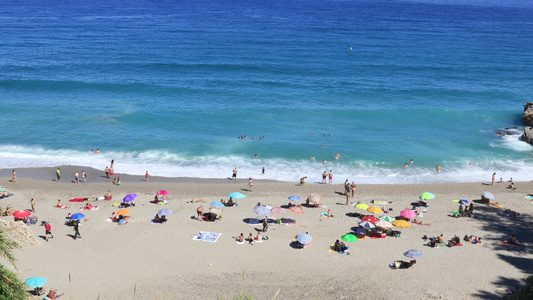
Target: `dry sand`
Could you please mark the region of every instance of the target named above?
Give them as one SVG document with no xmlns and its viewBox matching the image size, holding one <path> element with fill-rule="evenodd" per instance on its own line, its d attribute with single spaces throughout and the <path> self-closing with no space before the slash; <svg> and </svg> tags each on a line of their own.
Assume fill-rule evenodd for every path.
<svg viewBox="0 0 533 300">
<path fill-rule="evenodd" d="M 344 206 L 343 186 L 311 183 L 301 186 L 292 183 L 255 180 L 253 192 L 247 191 L 247 180 L 172 178 L 151 178 L 149 183 L 140 176 L 124 176 L 122 186 L 115 186 L 104 178 L 101 171 L 84 168 L 88 174 L 88 183 L 72 184 L 74 170 L 81 171 L 82 167 L 62 167 L 62 183 L 53 182 L 55 168 L 17 169 L 18 184 L 9 182 L 11 170 L 0 170 L 0 181 L 14 196 L 0 200 L 0 208 L 9 205 L 18 209 L 30 209 L 29 200 L 34 197 L 39 224 L 29 226 L 36 235 L 44 236 L 44 226 L 39 226 L 41 220 L 51 221 L 54 238 L 49 241 L 14 251 L 21 280 L 37 275 L 50 278 L 44 289 L 54 288 L 64 292 L 66 299 L 215 299 L 219 296 L 228 299 L 242 291 L 253 295 L 255 299 L 272 299 L 279 289 L 278 299 L 483 299 L 499 298 L 504 294 L 498 289 L 518 286 L 533 269 L 531 246 L 533 240 L 531 222 L 533 203 L 523 197 L 533 192 L 533 182 L 517 182 L 513 191 L 506 190 L 507 183 L 473 183 L 418 185 L 358 185 L 354 200 L 369 204 L 373 200 L 393 202 L 383 206 L 394 208 L 390 215 L 396 216 L 423 192 L 429 191 L 436 194 L 422 220 L 432 225 L 403 228 L 401 238 L 369 239 L 348 244 L 350 256 L 327 251 L 330 245 L 357 226 L 359 219 L 350 215 L 355 212 L 366 213 L 351 206 Z M 287 204 L 290 194 L 306 198 L 311 193 L 321 194 L 327 207 L 332 209 L 336 217 L 327 219 L 317 217 L 328 208 L 305 208 L 306 214 L 297 214 L 288 210 L 281 216 L 297 220 L 292 226 L 272 225 L 265 234 L 270 239 L 262 243 L 239 245 L 231 238 L 241 233 L 256 235 L 256 227 L 244 223 L 243 219 L 256 217 L 253 208 L 256 203 L 278 206 Z M 115 203 L 131 192 L 138 195 L 129 223 L 123 226 L 104 221 L 117 209 L 107 201 L 92 202 L 99 210 L 82 212 L 90 219 L 80 227 L 82 238 L 74 241 L 72 228 L 64 225 L 66 214 L 79 212 L 82 203 L 68 203 L 69 198 L 101 196 L 110 189 Z M 192 219 L 199 204 L 186 203 L 191 199 L 203 198 L 208 202 L 228 199 L 227 194 L 238 191 L 247 197 L 237 201 L 238 207 L 224 208 L 223 219 L 215 223 L 202 222 Z M 462 247 L 429 248 L 421 237 L 442 234 L 447 240 L 455 234 L 462 238 L 466 233 L 483 236 L 483 244 L 464 243 Z M 409 249 L 420 249 L 424 254 L 411 269 L 391 270 L 388 264 L 395 260 L 410 260 L 402 254 Z M 476 204 L 475 218 L 453 218 L 453 210 L 458 208 L 457 198 L 468 199 Z M 313 238 L 311 245 L 302 250 L 289 246 L 294 236 L 307 231 Z M 223 233 L 216 243 L 193 241 L 192 236 L 200 231 Z M 165 225 L 151 225 L 150 221 L 163 206 L 174 211 Z M 482 191 L 491 191 L 504 209 L 477 203 Z M 160 188 L 171 192 L 168 205 L 162 206 L 149 203 Z M 499 243 L 514 233 L 521 242 L 520 246 L 507 246 Z M 521 212 L 521 216 L 514 218 L 504 215 L 506 207 Z M 59 198 L 69 209 L 53 208 Z"/>
</svg>

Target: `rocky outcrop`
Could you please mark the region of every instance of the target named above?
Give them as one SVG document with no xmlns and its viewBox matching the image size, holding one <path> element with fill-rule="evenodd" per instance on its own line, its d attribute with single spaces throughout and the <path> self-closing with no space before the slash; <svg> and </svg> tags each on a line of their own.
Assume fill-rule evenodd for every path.
<svg viewBox="0 0 533 300">
<path fill-rule="evenodd" d="M 533 128 L 529 127 L 531 128 L 525 128 L 524 131 L 523 136 L 522 134 L 521 140 L 533 145 Z"/>
<path fill-rule="evenodd" d="M 533 102 L 529 102 L 525 104 L 524 105 L 524 113 L 522 118 L 525 123 L 531 126 L 533 126 Z"/>
<path fill-rule="evenodd" d="M 16 242 L 19 247 L 24 247 L 39 244 L 39 242 L 36 237 L 27 225 L 22 222 L 9 221 L 4 218 L 0 218 L 0 230 L 7 239 L 11 241 Z"/>
</svg>

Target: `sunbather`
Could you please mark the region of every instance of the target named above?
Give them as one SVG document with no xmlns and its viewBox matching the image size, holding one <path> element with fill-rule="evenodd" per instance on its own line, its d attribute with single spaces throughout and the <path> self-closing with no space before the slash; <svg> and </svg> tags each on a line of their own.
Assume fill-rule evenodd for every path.
<svg viewBox="0 0 533 300">
<path fill-rule="evenodd" d="M 231 237 L 233 238 L 238 242 L 244 242 L 244 236 L 242 232 L 240 235 L 241 236 L 235 237 Z"/>
<path fill-rule="evenodd" d="M 448 242 L 453 246 L 454 246 L 460 243 L 460 239 L 457 235 L 453 235 L 455 236 Z"/>
<path fill-rule="evenodd" d="M 262 234 L 261 236 L 260 232 L 258 232 L 256 238 L 255 236 L 255 240 L 258 242 L 261 242 L 262 240 Z"/>
<path fill-rule="evenodd" d="M 54 299 L 63 295 L 63 293 L 56 291 L 58 290 L 53 290 L 51 289 L 48 294 L 47 296 L 51 299 Z"/>
<path fill-rule="evenodd" d="M 413 219 L 412 223 L 421 225 L 425 225 L 430 226 L 430 224 L 422 221 L 416 220 L 418 219 Z"/>
<path fill-rule="evenodd" d="M 154 222 L 156 223 L 160 223 L 161 222 L 161 218 L 160 218 L 159 214 L 156 214 L 154 218 Z"/>
<path fill-rule="evenodd" d="M 508 242 L 510 244 L 518 244 L 516 238 L 514 234 L 508 239 L 507 243 Z"/>
<path fill-rule="evenodd" d="M 347 249 L 346 248 L 346 247 L 344 243 L 339 241 L 338 239 L 337 239 L 333 247 L 333 250 L 337 252 L 341 252 Z"/>
<path fill-rule="evenodd" d="M 253 244 L 254 240 L 254 238 L 252 234 L 253 233 L 249 233 L 249 235 L 247 239 L 246 240 L 251 244 Z"/>
<path fill-rule="evenodd" d="M 112 195 L 109 190 L 105 195 L 105 199 L 110 200 L 111 200 L 113 196 Z"/>
<path fill-rule="evenodd" d="M 206 201 L 202 199 L 199 199 L 197 200 L 192 199 L 187 202 L 189 203 L 200 203 L 198 202 L 206 203 Z"/>
<path fill-rule="evenodd" d="M 505 212 L 507 216 L 510 216 L 515 217 L 520 215 L 520 213 L 515 212 L 517 211 L 513 211 L 509 209 L 507 210 L 505 211 L 507 212 Z"/>
</svg>

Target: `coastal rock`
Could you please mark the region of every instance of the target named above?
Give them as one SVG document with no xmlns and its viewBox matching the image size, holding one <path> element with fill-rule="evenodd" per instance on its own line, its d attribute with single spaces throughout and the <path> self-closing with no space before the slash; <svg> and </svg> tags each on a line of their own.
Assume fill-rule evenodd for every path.
<svg viewBox="0 0 533 300">
<path fill-rule="evenodd" d="M 532 145 L 533 145 L 533 128 L 529 127 L 531 128 L 525 128 L 522 137 L 521 136 L 522 141 L 524 141 Z"/>
<path fill-rule="evenodd" d="M 529 125 L 533 126 L 533 102 L 529 102 L 525 104 L 524 105 L 524 113 L 522 118 L 525 123 Z"/>
<path fill-rule="evenodd" d="M 0 217 L 0 229 L 3 233 L 6 238 L 11 241 L 16 242 L 19 247 L 23 247 L 35 245 L 40 244 L 36 237 L 27 225 L 21 222 L 10 221 Z"/>
</svg>

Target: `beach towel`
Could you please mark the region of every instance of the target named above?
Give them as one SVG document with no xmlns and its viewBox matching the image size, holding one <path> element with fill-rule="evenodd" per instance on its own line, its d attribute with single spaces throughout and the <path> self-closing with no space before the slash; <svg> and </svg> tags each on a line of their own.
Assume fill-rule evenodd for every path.
<svg viewBox="0 0 533 300">
<path fill-rule="evenodd" d="M 155 219 L 152 219 L 151 222 L 151 224 L 164 224 L 160 222 L 155 222 Z"/>
<path fill-rule="evenodd" d="M 220 236 L 222 234 L 220 233 L 214 233 L 210 232 L 200 231 L 200 232 L 194 235 L 192 239 L 195 240 L 199 240 L 209 242 L 216 242 Z"/>
<path fill-rule="evenodd" d="M 9 194 L 6 196 L 0 196 L 0 199 L 6 198 L 11 196 L 14 194 Z"/>
<path fill-rule="evenodd" d="M 66 209 L 70 207 L 68 206 L 64 206 L 66 205 L 56 206 L 58 205 L 54 206 L 55 208 Z"/>
<path fill-rule="evenodd" d="M 245 242 L 246 241 L 240 242 L 236 241 L 237 244 L 243 245 Z"/>
<path fill-rule="evenodd" d="M 99 208 L 99 206 L 94 206 L 90 209 L 85 209 L 83 206 L 80 210 L 80 211 L 87 210 L 98 210 Z"/>
<path fill-rule="evenodd" d="M 289 209 L 294 212 L 296 213 L 303 214 L 306 212 L 304 211 L 302 207 L 302 209 L 298 209 L 294 207 L 290 207 Z"/>
<path fill-rule="evenodd" d="M 503 205 L 492 203 L 488 203 L 488 205 L 501 208 L 503 207 Z"/>
<path fill-rule="evenodd" d="M 328 251 L 333 253 L 344 254 L 347 252 L 348 252 L 349 248 L 350 247 L 346 247 L 345 250 L 340 252 L 333 250 L 334 248 L 334 244 L 332 244 L 329 249 Z"/>
<path fill-rule="evenodd" d="M 430 226 L 426 224 L 413 223 L 411 224 L 413 224 L 421 226 Z"/>
<path fill-rule="evenodd" d="M 89 199 L 90 198 L 73 198 L 68 201 L 70 202 L 83 202 Z"/>
<path fill-rule="evenodd" d="M 501 244 L 509 245 L 514 246 L 518 246 L 518 244 L 512 243 L 510 243 L 506 241 L 500 241 Z"/>
<path fill-rule="evenodd" d="M 533 200 L 533 196 L 525 196 L 524 198 L 528 199 Z M 11 193 L 10 195 L 12 195 Z"/>
<path fill-rule="evenodd" d="M 319 214 L 318 217 L 330 218 L 330 215 L 326 213 L 323 212 Z"/>
</svg>

